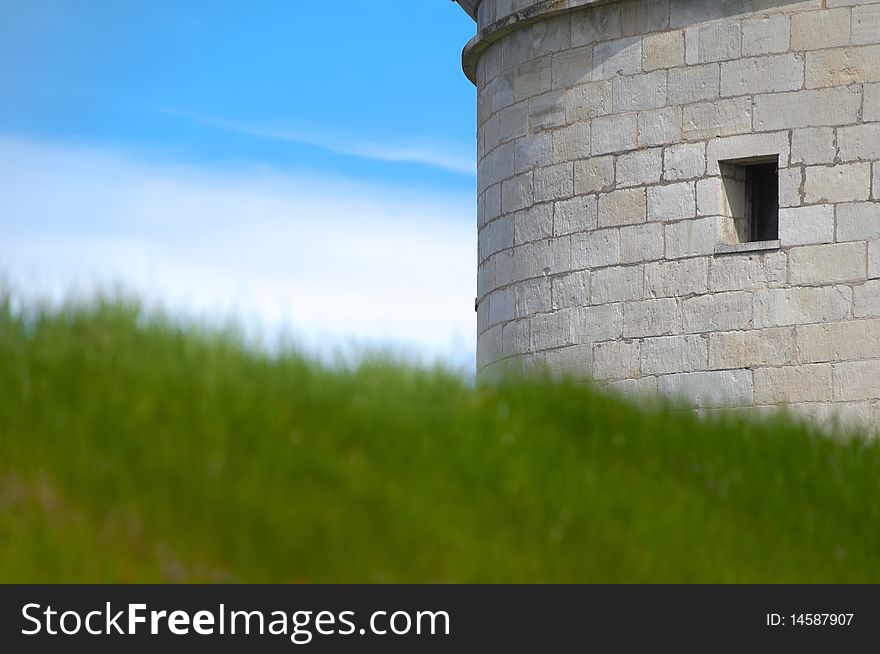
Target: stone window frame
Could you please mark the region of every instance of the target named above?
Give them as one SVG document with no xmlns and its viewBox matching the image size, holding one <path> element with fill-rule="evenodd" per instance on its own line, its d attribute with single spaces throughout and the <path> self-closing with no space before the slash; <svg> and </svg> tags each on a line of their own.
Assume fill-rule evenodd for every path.
<svg viewBox="0 0 880 654">
<path fill-rule="evenodd" d="M 743 240 L 743 227 L 748 222 L 745 170 L 750 166 L 776 162 L 778 176 L 784 156 L 782 152 L 765 152 L 767 153 L 741 157 L 719 158 L 714 162 L 720 174 L 719 193 L 720 206 L 726 208 L 726 212 L 719 212 L 718 219 L 723 222 L 718 225 L 715 255 L 779 250 L 782 242 L 778 236 L 778 222 L 777 224 L 777 239 L 755 241 Z M 739 203 L 733 202 L 731 198 L 739 198 Z M 779 209 L 777 192 L 777 222 Z"/>
</svg>

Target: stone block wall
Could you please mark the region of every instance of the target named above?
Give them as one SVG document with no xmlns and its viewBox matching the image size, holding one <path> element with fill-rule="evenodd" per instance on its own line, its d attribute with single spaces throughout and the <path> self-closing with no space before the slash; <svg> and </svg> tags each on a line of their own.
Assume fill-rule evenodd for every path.
<svg viewBox="0 0 880 654">
<path fill-rule="evenodd" d="M 683 397 L 702 407 L 785 406 L 819 418 L 838 415 L 869 423 L 880 423 L 880 0 L 557 0 L 483 0 L 478 6 L 478 34 L 465 51 L 465 70 L 472 70 L 478 93 L 478 371 L 485 376 L 511 364 L 539 364 L 591 378 L 628 392 L 666 393 Z M 759 157 L 776 159 L 779 169 L 779 241 L 744 245 L 737 234 L 736 178 L 725 174 L 725 163 Z"/>
</svg>

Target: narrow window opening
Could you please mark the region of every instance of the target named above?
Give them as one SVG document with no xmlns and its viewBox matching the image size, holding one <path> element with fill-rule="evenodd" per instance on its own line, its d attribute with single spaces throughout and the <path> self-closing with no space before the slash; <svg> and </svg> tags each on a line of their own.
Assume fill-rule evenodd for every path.
<svg viewBox="0 0 880 654">
<path fill-rule="evenodd" d="M 778 170 L 776 162 L 746 166 L 746 180 L 745 191 L 750 215 L 749 242 L 762 241 L 769 241 L 778 239 Z"/>
<path fill-rule="evenodd" d="M 720 238 L 722 247 L 719 251 L 738 251 L 743 248 L 729 248 L 746 244 L 756 244 L 768 247 L 778 246 L 779 230 L 779 186 L 778 161 L 776 155 L 745 160 L 719 161 L 724 199 Z"/>
</svg>

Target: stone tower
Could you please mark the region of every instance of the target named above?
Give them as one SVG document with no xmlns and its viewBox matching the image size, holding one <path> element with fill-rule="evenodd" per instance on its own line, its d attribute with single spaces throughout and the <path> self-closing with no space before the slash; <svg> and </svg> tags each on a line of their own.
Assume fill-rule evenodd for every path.
<svg viewBox="0 0 880 654">
<path fill-rule="evenodd" d="M 546 363 L 550 368 L 587 376 L 625 391 L 680 395 L 705 408 L 785 405 L 816 418 L 834 414 L 877 425 L 880 410 L 880 0 L 458 0 L 478 23 L 478 33 L 465 47 L 462 67 L 478 91 L 478 370 L 485 375 L 511 363 Z"/>
</svg>

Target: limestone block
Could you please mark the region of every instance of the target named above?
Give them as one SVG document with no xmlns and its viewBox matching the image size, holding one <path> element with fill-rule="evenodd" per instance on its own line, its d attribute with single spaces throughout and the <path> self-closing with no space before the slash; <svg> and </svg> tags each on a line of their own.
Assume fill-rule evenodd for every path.
<svg viewBox="0 0 880 654">
<path fill-rule="evenodd" d="M 746 329 L 752 321 L 752 294 L 747 292 L 731 292 L 708 295 L 698 296 L 682 301 L 683 325 L 685 333 L 696 333 L 713 332 Z"/>
<path fill-rule="evenodd" d="M 752 368 L 759 366 L 775 366 L 796 364 L 796 344 L 794 327 L 777 328 L 713 333 L 709 335 L 709 368 L 714 369 Z"/>
<path fill-rule="evenodd" d="M 650 263 L 645 266 L 645 292 L 648 298 L 669 297 L 684 297 L 692 295 L 703 294 L 708 291 L 708 280 L 709 258 L 695 258 L 676 261 Z"/>
<path fill-rule="evenodd" d="M 552 69 L 549 60 L 539 59 L 532 59 L 521 64 L 512 71 L 512 78 L 514 101 L 519 102 L 544 93 L 551 89 L 551 77 Z"/>
<path fill-rule="evenodd" d="M 621 337 L 623 324 L 622 305 L 618 304 L 608 304 L 604 305 L 581 307 L 572 310 L 572 327 L 573 335 L 578 343 L 590 343 L 614 339 Z"/>
<path fill-rule="evenodd" d="M 540 278 L 521 282 L 512 287 L 515 291 L 515 318 L 527 317 L 537 313 L 548 312 L 551 308 L 551 282 L 549 278 Z M 587 284 L 590 282 L 587 276 Z"/>
<path fill-rule="evenodd" d="M 643 378 L 612 381 L 605 384 L 605 387 L 630 398 L 646 398 L 652 400 L 657 394 L 657 377 L 641 377 Z"/>
<path fill-rule="evenodd" d="M 534 193 L 534 202 L 540 202 L 563 199 L 573 196 L 573 164 L 569 162 L 535 170 L 533 179 Z"/>
<path fill-rule="evenodd" d="M 477 331 L 478 337 L 489 328 L 489 317 L 488 313 L 489 307 L 489 303 L 484 291 L 481 296 L 481 300 L 477 306 Z"/>
<path fill-rule="evenodd" d="M 606 380 L 638 377 L 640 373 L 640 341 L 612 341 L 610 342 L 598 343 L 593 346 L 593 376 L 599 380 Z"/>
<path fill-rule="evenodd" d="M 564 50 L 571 50 L 571 16 L 563 15 L 546 19 L 531 26 L 531 58 L 538 58 Z M 531 3 L 523 1 L 523 8 L 528 7 Z"/>
<path fill-rule="evenodd" d="M 503 252 L 496 256 L 496 283 L 500 286 L 527 279 L 537 278 L 571 270 L 571 245 L 569 237 L 561 237 L 524 244 Z M 506 252 L 510 255 L 505 257 Z"/>
<path fill-rule="evenodd" d="M 635 149 L 637 143 L 638 131 L 637 114 L 623 114 L 598 117 L 593 120 L 591 137 L 592 143 L 592 155 L 599 155 Z"/>
<path fill-rule="evenodd" d="M 621 24 L 624 35 L 641 35 L 646 33 L 662 31 L 668 27 L 669 11 L 669 2 L 665 0 L 655 0 L 649 3 L 639 2 L 626 2 L 621 4 Z"/>
<path fill-rule="evenodd" d="M 514 222 L 514 245 L 519 245 L 529 242 L 550 238 L 553 234 L 554 207 L 550 204 L 539 204 L 513 214 Z"/>
<path fill-rule="evenodd" d="M 529 333 L 530 339 L 529 351 L 540 351 L 575 344 L 572 337 L 572 321 L 574 309 L 564 309 L 555 312 L 539 314 L 529 318 L 530 326 Z"/>
<path fill-rule="evenodd" d="M 791 207 L 796 207 L 802 205 L 801 190 L 803 183 L 803 169 L 799 167 L 778 169 L 778 206 L 786 208 Z"/>
<path fill-rule="evenodd" d="M 530 340 L 530 320 L 519 320 L 506 323 L 503 327 L 501 339 L 501 356 L 505 357 L 525 354 L 529 352 Z"/>
<path fill-rule="evenodd" d="M 592 347 L 588 345 L 575 345 L 560 348 L 543 353 L 542 366 L 556 375 L 585 380 L 590 378 L 592 363 Z"/>
<path fill-rule="evenodd" d="M 754 56 L 758 55 L 785 52 L 789 49 L 791 37 L 790 17 L 782 15 L 776 15 L 744 20 L 742 26 L 742 56 Z"/>
<path fill-rule="evenodd" d="M 658 148 L 643 150 L 638 150 L 621 155 L 617 158 L 616 167 L 616 183 L 618 188 L 622 188 L 645 185 L 659 182 L 662 171 L 662 162 L 663 150 Z"/>
<path fill-rule="evenodd" d="M 725 62 L 721 64 L 721 96 L 733 96 L 799 90 L 804 84 L 804 56 L 793 54 L 780 54 Z"/>
<path fill-rule="evenodd" d="M 580 196 L 556 202 L 553 207 L 553 232 L 557 237 L 577 232 L 582 232 L 595 229 L 598 223 L 598 204 L 596 195 Z"/>
<path fill-rule="evenodd" d="M 554 163 L 553 140 L 553 134 L 549 132 L 537 132 L 517 139 L 514 143 L 514 173 L 520 174 L 538 167 L 548 166 Z"/>
<path fill-rule="evenodd" d="M 680 31 L 669 31 L 651 34 L 647 34 L 643 37 L 642 50 L 642 70 L 647 71 L 676 68 L 684 65 L 684 33 Z"/>
<path fill-rule="evenodd" d="M 638 117 L 638 142 L 641 147 L 657 146 L 674 143 L 679 140 L 681 133 L 681 122 L 682 110 L 676 107 L 667 107 L 662 109 L 639 112 Z"/>
<path fill-rule="evenodd" d="M 621 267 L 617 266 L 600 269 L 593 272 L 591 280 L 592 303 L 597 305 L 609 303 L 635 301 L 644 299 L 644 278 L 643 265 Z"/>
<path fill-rule="evenodd" d="M 556 310 L 590 305 L 591 281 L 590 271 L 576 271 L 571 273 L 561 275 L 553 278 L 552 283 L 552 293 L 551 297 L 552 309 Z"/>
<path fill-rule="evenodd" d="M 495 288 L 494 269 L 494 260 L 490 259 L 481 263 L 478 267 L 478 275 L 477 279 L 478 293 L 478 297 L 482 298 Z M 480 303 L 481 306 L 486 303 Z"/>
<path fill-rule="evenodd" d="M 817 402 L 826 401 L 832 394 L 832 366 L 828 364 L 811 365 L 788 367 L 759 369 L 754 371 L 755 394 L 756 402 L 760 404 L 778 404 L 800 402 Z"/>
<path fill-rule="evenodd" d="M 522 209 L 534 203 L 534 196 L 533 179 L 531 173 L 526 173 L 504 181 L 502 185 L 502 213 L 510 213 Z"/>
<path fill-rule="evenodd" d="M 748 159 L 776 154 L 783 167 L 788 160 L 790 150 L 789 135 L 787 131 L 771 133 L 747 134 L 712 139 L 707 146 L 708 174 L 713 175 L 720 175 L 719 161 Z"/>
<path fill-rule="evenodd" d="M 779 238 L 783 246 L 829 243 L 834 240 L 834 206 L 827 204 L 807 207 L 780 209 L 779 214 Z"/>
<path fill-rule="evenodd" d="M 498 360 L 502 354 L 502 325 L 497 325 L 482 333 L 477 341 L 476 356 L 477 361 L 476 365 L 478 370 L 483 368 L 493 361 Z"/>
<path fill-rule="evenodd" d="M 499 138 L 503 142 L 527 135 L 529 122 L 528 101 L 523 101 L 505 108 L 500 111 L 499 116 Z"/>
<path fill-rule="evenodd" d="M 872 199 L 876 200 L 880 199 L 880 162 L 878 162 L 873 166 L 874 170 L 872 185 Z"/>
<path fill-rule="evenodd" d="M 480 159 L 500 144 L 500 120 L 498 114 L 494 114 L 479 127 L 478 132 L 478 143 L 481 147 L 481 151 L 477 153 Z"/>
<path fill-rule="evenodd" d="M 849 9 L 841 8 L 837 9 L 796 13 L 791 18 L 791 47 L 795 50 L 810 50 L 845 45 L 850 42 L 851 28 L 851 15 Z"/>
<path fill-rule="evenodd" d="M 592 76 L 592 60 L 593 48 L 588 46 L 569 49 L 555 53 L 552 58 L 551 66 L 552 72 L 552 89 L 566 89 L 591 80 Z"/>
<path fill-rule="evenodd" d="M 681 373 L 663 376 L 658 379 L 658 391 L 663 394 L 678 398 L 691 403 L 700 408 L 747 406 L 753 403 L 753 382 L 751 370 L 730 370 L 726 371 L 714 371 Z"/>
<path fill-rule="evenodd" d="M 799 91 L 759 95 L 754 97 L 754 127 L 756 131 L 770 131 L 804 127 L 845 125 L 856 122 L 861 106 L 861 93 L 857 87 L 842 87 L 828 89 Z"/>
<path fill-rule="evenodd" d="M 484 120 L 491 114 L 499 112 L 508 107 L 514 103 L 513 82 L 513 78 L 511 72 L 506 72 L 494 78 L 487 86 L 483 95 L 479 98 L 478 109 L 478 116 Z"/>
<path fill-rule="evenodd" d="M 515 315 L 515 292 L 512 286 L 495 291 L 489 295 L 488 299 L 489 305 L 489 324 L 493 325 L 506 322 L 514 319 Z"/>
<path fill-rule="evenodd" d="M 724 188 L 724 184 L 720 177 L 708 177 L 696 181 L 697 215 L 701 217 L 722 216 L 727 216 L 731 215 L 731 210 L 728 196 Z"/>
<path fill-rule="evenodd" d="M 874 203 L 853 203 L 836 205 L 836 214 L 837 230 L 836 241 L 856 241 L 876 239 L 880 239 L 880 204 Z"/>
<path fill-rule="evenodd" d="M 745 97 L 701 104 L 691 105 L 684 108 L 682 122 L 682 136 L 688 140 L 695 140 L 751 132 L 752 124 L 752 98 Z"/>
<path fill-rule="evenodd" d="M 873 279 L 880 278 L 880 240 L 873 240 L 868 243 L 868 277 Z"/>
<path fill-rule="evenodd" d="M 514 243 L 514 219 L 513 215 L 503 216 L 489 224 L 483 231 L 487 236 L 487 241 L 485 255 L 488 256 L 504 249 L 513 247 Z"/>
<path fill-rule="evenodd" d="M 880 84 L 866 84 L 864 87 L 864 102 L 863 119 L 866 121 L 880 121 Z"/>
<path fill-rule="evenodd" d="M 618 76 L 631 75 L 641 72 L 641 66 L 642 54 L 640 37 L 631 37 L 603 43 L 595 46 L 593 56 L 593 79 L 599 80 L 604 79 L 611 79 Z"/>
<path fill-rule="evenodd" d="M 858 318 L 865 317 L 876 317 L 880 316 L 880 280 L 867 281 L 864 285 L 854 287 L 854 316 Z"/>
<path fill-rule="evenodd" d="M 647 191 L 647 214 L 649 220 L 667 222 L 696 217 L 696 199 L 694 182 L 679 182 L 673 184 L 650 187 Z"/>
<path fill-rule="evenodd" d="M 868 399 L 875 399 L 880 397 L 880 360 L 872 361 L 857 361 L 834 364 L 833 369 L 833 381 L 834 391 L 833 396 L 835 401 L 848 401 Z"/>
<path fill-rule="evenodd" d="M 591 149 L 591 125 L 587 122 L 578 122 L 571 125 L 555 130 L 551 133 L 543 132 L 543 134 L 552 134 L 552 157 L 557 162 L 580 160 L 588 157 Z"/>
<path fill-rule="evenodd" d="M 599 196 L 599 208 L 598 223 L 600 227 L 605 227 L 643 223 L 646 219 L 646 198 L 645 189 L 640 188 L 613 191 Z"/>
<path fill-rule="evenodd" d="M 837 131 L 839 154 L 840 161 L 868 161 L 880 159 L 880 123 L 870 124 L 871 123 L 841 128 Z"/>
<path fill-rule="evenodd" d="M 686 52 L 686 62 L 691 65 L 739 58 L 741 54 L 741 31 L 738 24 L 726 22 L 716 22 L 688 27 L 685 32 Z"/>
<path fill-rule="evenodd" d="M 621 113 L 665 107 L 667 99 L 667 74 L 665 70 L 626 77 L 616 77 L 613 81 L 613 96 L 612 107 L 614 112 Z"/>
<path fill-rule="evenodd" d="M 693 143 L 668 147 L 664 152 L 663 171 L 664 179 L 672 181 L 702 177 L 706 170 L 706 158 L 704 145 L 700 143 Z"/>
<path fill-rule="evenodd" d="M 543 130 L 564 125 L 565 121 L 564 92 L 558 90 L 531 97 L 528 101 L 529 105 L 529 117 L 531 129 L 535 131 Z"/>
<path fill-rule="evenodd" d="M 675 299 L 670 298 L 646 300 L 624 304 L 623 337 L 628 338 L 665 335 L 679 333 L 681 326 L 681 312 Z"/>
<path fill-rule="evenodd" d="M 710 255 L 714 253 L 717 239 L 717 222 L 715 218 L 700 218 L 682 221 L 665 225 L 666 258 L 673 259 L 693 256 Z"/>
<path fill-rule="evenodd" d="M 709 276 L 709 288 L 712 292 L 736 290 L 757 290 L 763 288 L 785 285 L 787 277 L 787 254 L 783 252 L 771 252 L 763 255 L 754 254 L 746 255 L 729 255 L 721 257 L 715 257 L 712 261 Z"/>
<path fill-rule="evenodd" d="M 763 290 L 756 293 L 754 311 L 754 328 L 839 321 L 849 317 L 852 304 L 852 290 L 845 286 L 827 286 L 814 288 L 807 287 Z"/>
<path fill-rule="evenodd" d="M 486 189 L 483 196 L 484 202 L 483 209 L 484 209 L 482 217 L 483 223 L 480 227 L 501 215 L 501 184 L 496 184 Z"/>
<path fill-rule="evenodd" d="M 615 179 L 614 164 L 614 158 L 610 156 L 596 157 L 574 162 L 574 189 L 576 194 L 594 193 L 609 190 L 614 184 Z"/>
<path fill-rule="evenodd" d="M 619 38 L 622 34 L 620 10 L 620 3 L 613 3 L 606 6 L 599 6 L 586 11 L 575 12 L 572 16 L 571 32 L 572 32 L 572 46 L 585 45 L 591 45 L 595 42 Z"/>
<path fill-rule="evenodd" d="M 848 47 L 829 50 L 810 51 L 806 55 L 806 88 L 813 89 L 834 86 L 842 86 L 880 81 L 880 46 L 873 46 Z"/>
<path fill-rule="evenodd" d="M 610 114 L 612 107 L 612 83 L 608 81 L 580 84 L 565 91 L 562 99 L 566 122 L 571 123 L 589 120 L 596 117 Z"/>
<path fill-rule="evenodd" d="M 639 225 L 620 227 L 620 263 L 634 263 L 642 261 L 650 261 L 662 258 L 664 254 L 663 225 L 653 223 Z"/>
<path fill-rule="evenodd" d="M 664 374 L 705 370 L 708 363 L 708 341 L 700 335 L 688 335 L 684 336 L 668 336 L 645 339 L 642 343 L 642 374 Z"/>
<path fill-rule="evenodd" d="M 857 320 L 853 321 L 801 326 L 797 328 L 797 345 L 799 360 L 806 363 L 844 361 L 880 357 L 880 320 Z"/>
<path fill-rule="evenodd" d="M 579 269 L 593 268 L 614 265 L 620 263 L 620 241 L 618 229 L 600 229 L 591 232 L 572 234 L 571 239 L 571 250 L 573 269 Z"/>
<path fill-rule="evenodd" d="M 835 144 L 835 134 L 833 128 L 813 128 L 797 129 L 792 132 L 791 153 L 791 161 L 794 165 L 798 163 L 807 164 L 829 164 L 833 163 L 837 154 Z"/>
<path fill-rule="evenodd" d="M 528 60 L 532 53 L 532 36 L 530 28 L 513 32 L 507 38 L 502 41 L 502 62 L 504 69 L 509 69 L 515 67 Z"/>
<path fill-rule="evenodd" d="M 707 65 L 691 66 L 670 70 L 668 86 L 668 104 L 673 105 L 682 105 L 719 98 L 720 92 L 720 67 L 718 63 L 705 64 Z"/>
<path fill-rule="evenodd" d="M 864 244 L 859 242 L 819 245 L 795 248 L 789 251 L 789 280 L 792 285 L 816 285 L 861 280 L 865 278 L 866 264 L 866 249 Z"/>
<path fill-rule="evenodd" d="M 869 163 L 858 163 L 854 164 L 845 164 L 828 167 L 822 166 L 805 167 L 804 190 L 805 201 L 810 204 L 831 202 L 832 203 L 861 201 L 868 200 L 871 194 L 871 167 Z"/>
<path fill-rule="evenodd" d="M 796 2 L 789 0 L 782 6 L 777 0 L 749 0 L 745 2 L 741 0 L 719 2 L 719 0 L 672 0 L 671 4 L 670 23 L 671 27 L 680 27 L 684 25 L 724 19 L 729 19 L 733 12 L 749 9 L 771 11 L 775 8 L 786 12 L 816 9 L 824 6 L 822 0 L 803 0 Z M 858 0 L 850 0 L 851 4 Z"/>
<path fill-rule="evenodd" d="M 853 9 L 852 18 L 852 42 L 856 44 L 872 44 L 880 42 L 880 6 L 861 6 Z"/>
</svg>

